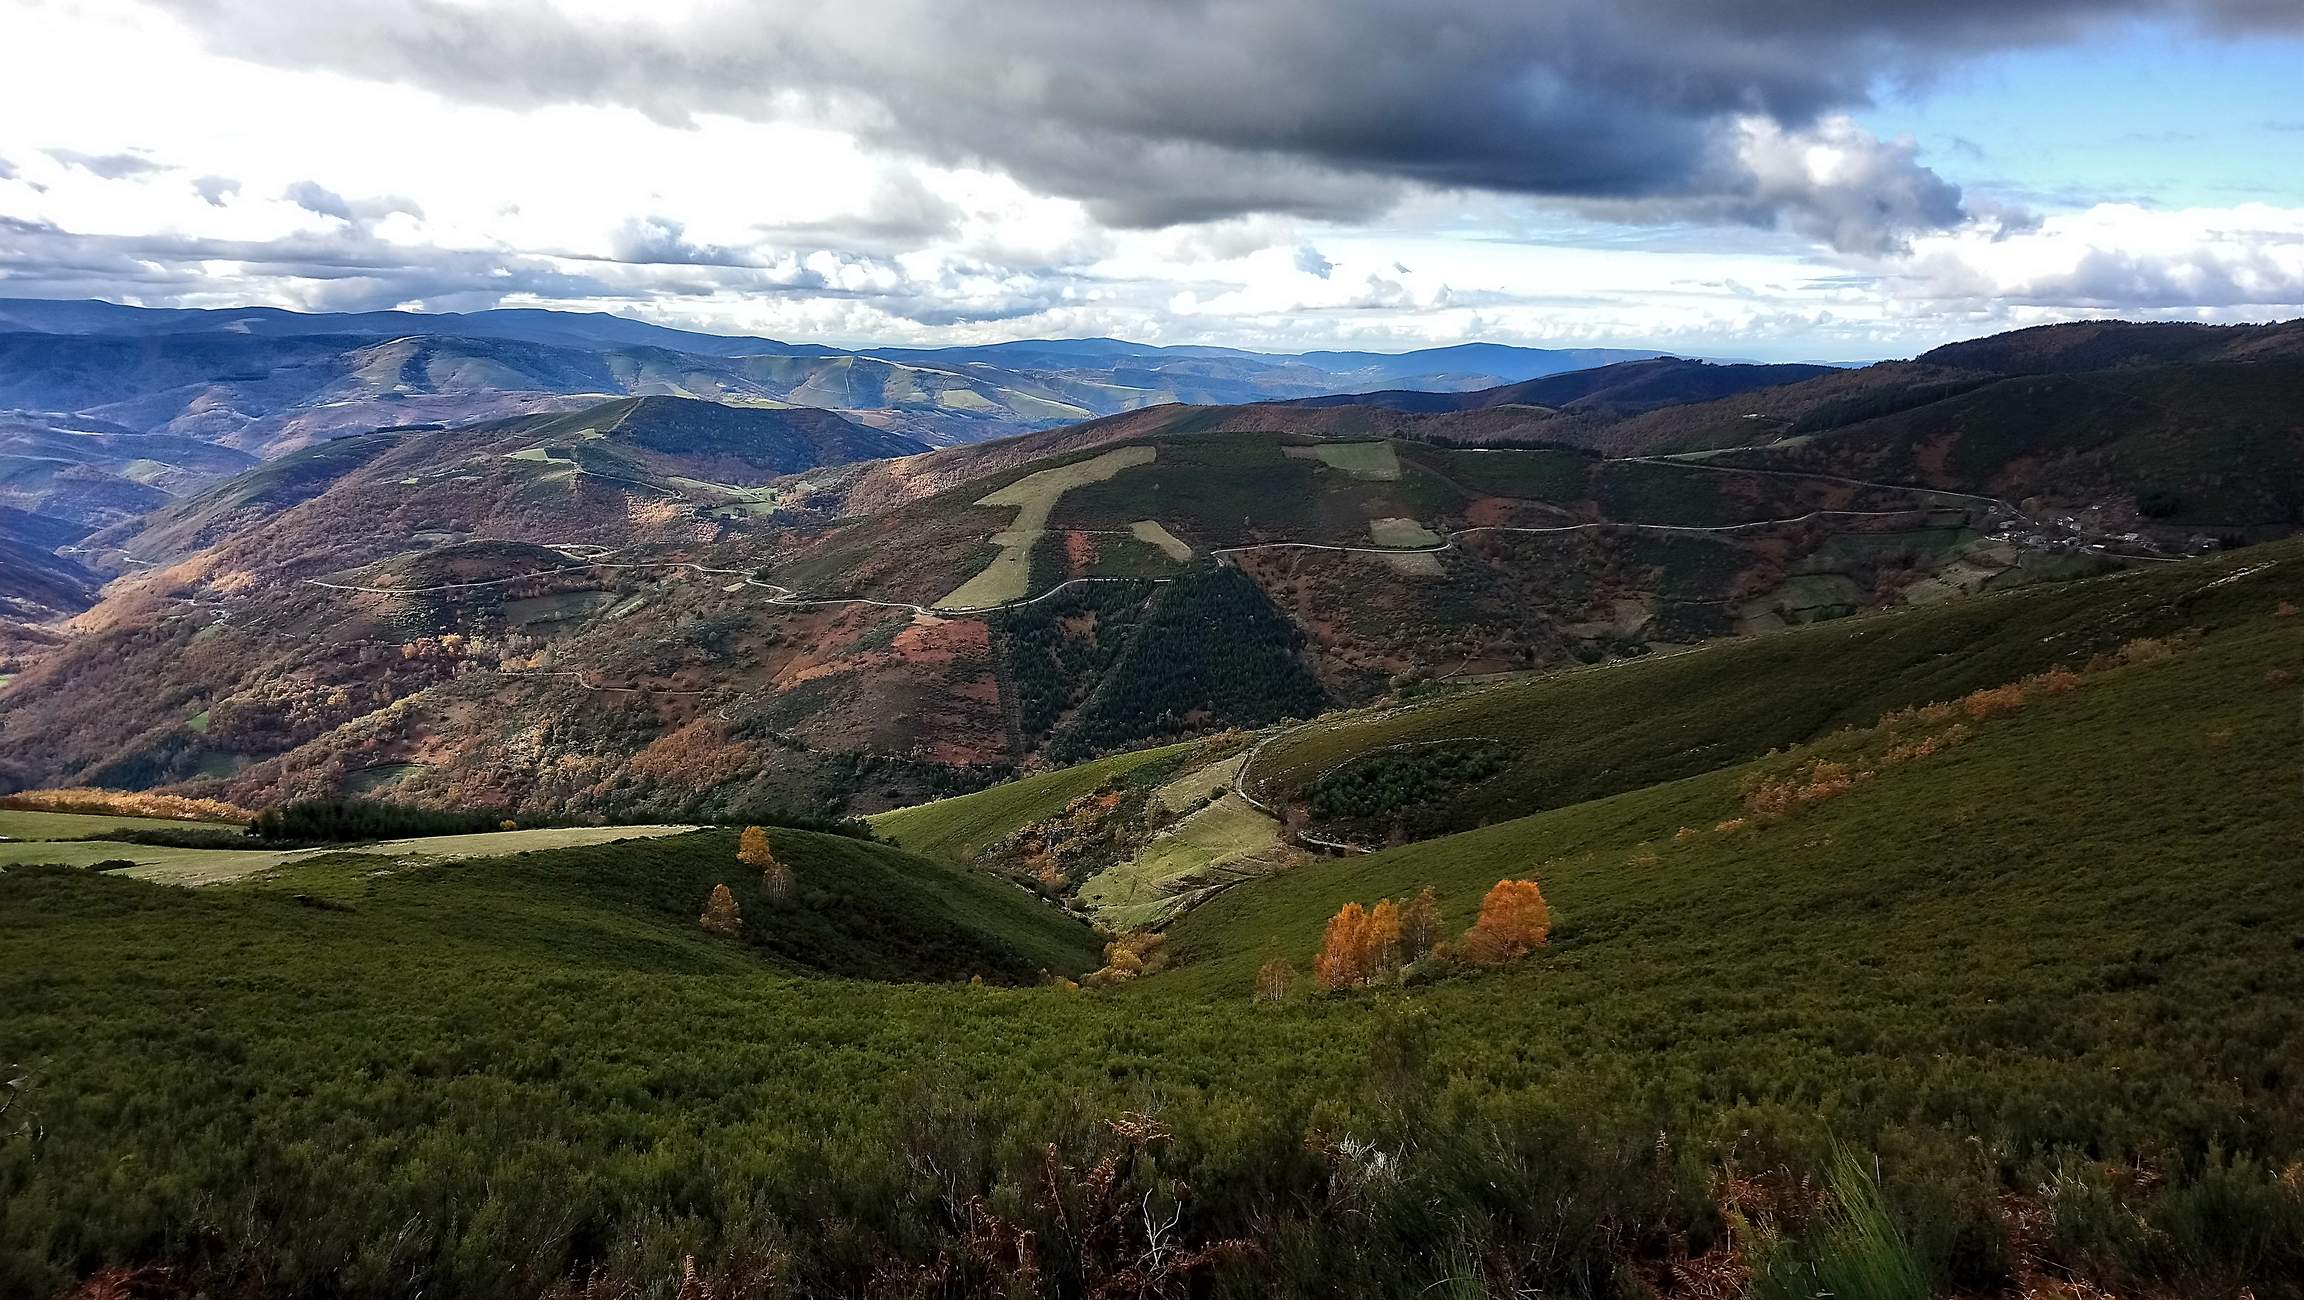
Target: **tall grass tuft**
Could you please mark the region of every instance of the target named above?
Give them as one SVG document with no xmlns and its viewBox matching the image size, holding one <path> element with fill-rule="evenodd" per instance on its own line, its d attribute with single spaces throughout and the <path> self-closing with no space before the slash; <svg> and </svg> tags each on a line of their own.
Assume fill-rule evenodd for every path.
<svg viewBox="0 0 2304 1300">
<path fill-rule="evenodd" d="M 1836 1154 L 1832 1172 L 1832 1200 L 1817 1217 L 1799 1248 L 1788 1259 L 1779 1253 L 1756 1276 L 1752 1300 L 1930 1300 L 1928 1275 L 1890 1214 L 1874 1174 L 1861 1157 L 1845 1149 Z"/>
</svg>

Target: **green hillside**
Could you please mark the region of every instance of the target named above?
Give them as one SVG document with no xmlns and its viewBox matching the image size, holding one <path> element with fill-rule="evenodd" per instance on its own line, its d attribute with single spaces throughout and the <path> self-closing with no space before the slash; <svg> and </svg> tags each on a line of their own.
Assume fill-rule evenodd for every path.
<svg viewBox="0 0 2304 1300">
<path fill-rule="evenodd" d="M 466 869 L 493 898 L 559 895 L 570 909 L 646 917 L 687 937 L 715 884 L 728 883 L 746 922 L 738 943 L 784 969 L 884 981 L 983 979 L 1030 984 L 1044 972 L 1073 973 L 1093 964 L 1097 943 L 1082 925 L 1029 895 L 988 877 L 858 840 L 809 832 L 771 829 L 768 838 L 797 881 L 788 899 L 765 895 L 755 873 L 736 862 L 736 833 L 725 829 L 671 839 L 528 854 Z"/>
<path fill-rule="evenodd" d="M 2283 845 L 2304 829 L 2304 812 L 2262 801 L 2279 752 L 2293 749 L 2298 625 L 2278 614 L 2282 586 L 2244 580 L 2230 587 L 2235 617 L 2190 642 L 2158 641 L 2134 663 L 2103 661 L 2068 691 L 2036 693 L 2005 715 L 1948 714 L 1965 739 L 1925 757 L 1879 768 L 1876 778 L 1768 825 L 1743 797 L 1754 776 L 1780 775 L 1815 757 L 1862 763 L 1923 721 L 1888 730 L 1852 728 L 1736 766 L 1290 874 L 1216 900 L 1176 925 L 1170 946 L 1184 970 L 1164 978 L 1220 996 L 1244 993 L 1256 962 L 1272 952 L 1307 958 L 1336 907 L 1434 886 L 1457 929 L 1472 921 L 1482 892 L 1501 877 L 1538 876 L 1561 917 L 1554 979 L 1588 964 L 1565 961 L 1570 950 L 1652 952 L 1656 966 L 1625 989 L 1666 982 L 1681 996 L 1699 995 L 1708 979 L 1695 970 L 1664 974 L 1666 942 L 1719 959 L 1714 978 L 1744 960 L 1773 980 L 1812 968 L 1821 956 L 1892 939 L 1917 966 L 1902 975 L 2006 981 L 2047 961 L 2040 951 L 2010 963 L 1989 944 L 2073 945 L 2065 960 L 2175 962 L 2185 940 L 2223 935 L 2209 915 L 2285 950 L 2304 911 L 2304 878 L 2286 869 Z M 2304 962 L 2286 953 L 2270 966 L 2304 982 Z"/>
<path fill-rule="evenodd" d="M 0 841 L 43 841 L 76 840 L 110 831 L 179 830 L 214 830 L 217 824 L 177 819 L 101 814 L 66 813 L 14 808 L 0 808 Z"/>
<path fill-rule="evenodd" d="M 1979 713 L 1943 709 L 1770 757 L 1367 857 L 1314 862 L 1225 892 L 1171 927 L 1168 970 L 1098 991 L 885 983 L 1089 962 L 1084 935 L 1025 893 L 857 841 L 775 832 L 800 881 L 789 910 L 760 898 L 724 833 L 380 873 L 373 862 L 311 863 L 269 885 L 185 891 L 83 872 L 20 868 L 0 880 L 0 1056 L 26 1078 L 0 1137 L 0 1293 L 45 1296 L 102 1265 L 166 1264 L 210 1294 L 537 1296 L 573 1278 L 670 1295 L 687 1256 L 716 1294 L 944 1294 L 1099 1294 L 1157 1264 L 1155 1295 L 1631 1294 L 1680 1268 L 1766 1275 L 1756 1295 L 1797 1295 L 1865 1248 L 1907 1261 L 1935 1295 L 2013 1295 L 2039 1277 L 2078 1279 L 2125 1295 L 2296 1298 L 2303 1273 L 2304 883 L 2290 862 L 2304 822 L 2290 799 L 2297 667 L 2291 556 L 2191 566 L 2190 630 Z M 1404 988 L 1251 1001 L 1254 970 L 1275 956 L 1303 971 L 1334 909 L 1433 885 L 1453 930 L 1502 877 L 1539 878 L 1557 911 L 1551 946 L 1504 970 L 1424 970 Z M 964 845 L 1087 780 L 1079 770 L 908 815 L 922 844 Z M 1771 820 L 1752 813 L 1754 791 L 1826 759 L 1875 774 Z M 1876 1175 L 1888 1218 L 1866 1247 L 1828 1229 L 1831 1197 L 1859 1205 Z M 753 939 L 722 939 L 696 927 L 702 893 L 727 879 Z M 2134 580 L 2083 587 L 2108 619 L 2149 588 Z"/>
<path fill-rule="evenodd" d="M 1125 753 L 1029 776 L 973 793 L 880 814 L 867 819 L 874 832 L 913 852 L 936 857 L 967 861 L 1020 826 L 1055 814 L 1074 799 L 1114 780 L 1156 765 L 1171 766 L 1198 747 L 1187 743 Z"/>
<path fill-rule="evenodd" d="M 1891 710 L 1958 696 L 2061 663 L 2076 664 L 2129 638 L 2231 624 L 2256 616 L 2265 589 L 2304 600 L 2304 544 L 2282 543 L 2197 563 L 2157 566 L 2076 582 L 2028 587 L 1984 598 L 1891 610 L 1515 683 L 1458 691 L 1416 706 L 1326 718 L 1277 738 L 1258 753 L 1246 779 L 1265 798 L 1310 803 L 1313 812 L 1363 835 L 1444 833 L 1717 769 L 1843 726 L 1866 725 Z M 2266 565 L 2244 588 L 2218 579 Z"/>
<path fill-rule="evenodd" d="M 0 1060 L 28 1065 L 28 1126 L 0 1138 L 0 1292 L 44 1295 L 102 1263 L 166 1263 L 209 1292 L 537 1295 L 575 1276 L 670 1290 L 686 1255 L 715 1287 L 752 1279 L 757 1293 L 878 1293 L 896 1269 L 950 1295 L 1087 1294 L 1145 1258 L 1166 1261 L 1170 1286 L 1241 1295 L 1413 1295 L 1454 1280 L 1472 1291 L 1624 1296 L 1681 1264 L 1766 1273 L 1781 1296 L 1847 1262 L 1817 1196 L 1860 1194 L 1837 1151 L 1878 1172 L 1889 1220 L 1875 1239 L 1949 1296 L 2010 1294 L 2027 1277 L 2073 1277 L 2143 1295 L 2298 1295 L 2304 1062 L 2304 882 L 2289 865 L 2304 819 L 2281 797 L 2295 724 L 2295 635 L 2282 562 L 2206 569 L 2199 631 L 1971 720 L 1960 743 L 1890 766 L 1876 732 L 1372 856 L 1315 863 L 1230 890 L 1172 927 L 1169 970 L 1105 991 L 952 988 L 796 975 L 954 976 L 998 945 L 1085 960 L 1085 942 L 1033 898 L 855 841 L 776 831 L 810 916 L 787 917 L 732 879 L 757 942 L 703 935 L 693 918 L 703 889 L 735 873 L 730 833 L 376 874 L 370 864 L 314 864 L 269 885 L 193 892 L 65 870 L 0 875 Z M 1250 1003 L 1252 970 L 1274 956 L 1304 968 L 1334 907 L 1434 885 L 1451 928 L 1504 876 L 1539 877 L 1559 913 L 1551 945 L 1516 967 L 1421 975 L 1404 989 Z M 1879 763 L 1876 777 L 1768 823 L 1750 823 L 1746 790 L 1816 758 Z M 1069 771 L 1009 799 L 1054 808 Z M 983 835 L 945 806 L 945 845 Z M 1008 1246 L 1031 1231 L 1030 1273 Z M 2125 588 L 2094 587 L 2114 614 Z"/>
</svg>

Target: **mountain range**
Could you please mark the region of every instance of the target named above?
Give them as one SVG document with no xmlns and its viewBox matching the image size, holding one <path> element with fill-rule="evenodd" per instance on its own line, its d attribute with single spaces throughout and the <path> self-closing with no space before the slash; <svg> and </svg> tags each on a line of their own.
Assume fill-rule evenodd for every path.
<svg viewBox="0 0 2304 1300">
<path fill-rule="evenodd" d="M 0 299 L 0 504 L 91 530 L 131 519 L 255 465 L 326 439 L 391 427 L 437 428 L 523 414 L 581 409 L 618 396 L 670 396 L 765 408 L 799 407 L 834 412 L 857 424 L 934 446 L 979 442 L 1164 403 L 1234 403 L 1399 386 L 1469 391 L 1647 354 L 1605 349 L 1540 349 L 1471 344 L 1400 354 L 1340 352 L 1270 355 L 1223 348 L 1146 346 L 1106 339 L 1019 341 L 978 347 L 846 350 L 669 328 L 605 314 L 507 308 L 473 313 L 300 313 L 271 308 L 149 309 L 101 302 Z"/>
<path fill-rule="evenodd" d="M 271 308 L 149 309 L 101 302 L 0 299 L 0 406 L 123 423 L 139 432 L 178 431 L 260 452 L 359 426 L 503 414 L 510 403 L 573 405 L 605 395 L 670 395 L 812 406 L 839 411 L 940 444 L 980 440 L 1167 401 L 1233 402 L 1390 386 L 1470 390 L 1650 354 L 1618 349 L 1549 349 L 1467 344 L 1402 353 L 1326 352 L 1287 355 L 1208 347 L 1158 347 L 1108 339 L 1028 340 L 973 347 L 847 349 L 681 330 L 601 313 L 506 308 L 472 313 L 300 313 Z"/>
<path fill-rule="evenodd" d="M 40 531 L 41 574 L 15 584 L 16 679 L 0 700 L 9 782 L 176 787 L 251 802 L 358 790 L 567 816 L 777 804 L 826 812 L 869 810 L 1127 746 L 1379 701 L 1403 689 L 1676 651 L 1708 640 L 2247 544 L 2304 529 L 2304 328 L 2176 326 L 2064 326 L 1852 371 L 1645 358 L 1445 395 L 1381 390 L 1308 402 L 1164 404 L 999 440 L 941 448 L 830 410 L 657 395 L 306 441 L 202 491 L 122 458 L 142 438 L 176 438 L 218 472 L 236 451 L 187 435 L 19 429 L 25 462 L 66 437 L 86 442 L 84 465 L 8 478 L 11 528 Z M 78 337 L 137 351 L 130 366 L 204 366 L 231 343 L 317 349 L 319 371 L 338 375 L 334 342 L 217 334 Z M 100 510 L 72 480 L 147 488 Z M 415 358 L 470 341 L 431 335 L 382 344 Z"/>
</svg>

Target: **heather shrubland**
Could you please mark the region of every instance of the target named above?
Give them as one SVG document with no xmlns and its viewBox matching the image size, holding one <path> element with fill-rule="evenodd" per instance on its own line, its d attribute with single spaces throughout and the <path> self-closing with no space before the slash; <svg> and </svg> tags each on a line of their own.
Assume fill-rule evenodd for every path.
<svg viewBox="0 0 2304 1300">
<path fill-rule="evenodd" d="M 0 1294 L 47 1296 L 94 1276 L 133 1276 L 162 1296 L 758 1296 L 2090 1296 L 2297 1300 L 2304 1287 L 2304 884 L 2291 865 L 2304 820 L 2291 799 L 2295 639 L 2265 587 L 2243 582 L 2170 653 L 2083 648 L 2114 657 L 2078 681 L 1964 702 L 2047 666 L 1929 694 L 1951 711 L 1822 737 L 1801 748 L 1382 852 L 1315 862 L 1225 891 L 1156 934 L 1096 937 L 1014 884 L 854 839 L 764 830 L 793 887 L 775 901 L 734 831 L 383 872 L 355 856 L 305 863 L 264 884 L 192 892 L 91 873 L 25 867 L 0 876 L 0 1131 Z M 1356 905 L 1359 939 L 1380 960 L 1487 927 L 1517 937 L 1518 958 L 1306 995 L 1328 923 Z M 1040 779 L 1023 811 L 1042 818 L 1096 787 Z M 734 937 L 697 924 L 717 885 L 741 910 Z M 1760 812 L 1750 793 L 1793 782 L 1834 792 Z M 974 804 L 947 811 L 958 839 L 998 838 Z"/>
</svg>

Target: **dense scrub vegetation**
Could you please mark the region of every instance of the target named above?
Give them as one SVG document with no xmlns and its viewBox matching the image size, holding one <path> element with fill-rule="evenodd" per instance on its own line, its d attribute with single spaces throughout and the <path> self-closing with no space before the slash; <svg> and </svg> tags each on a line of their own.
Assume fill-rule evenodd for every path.
<svg viewBox="0 0 2304 1300">
<path fill-rule="evenodd" d="M 1349 762 L 1320 775 L 1305 788 L 1306 801 L 1314 816 L 1324 820 L 1401 820 L 1413 830 L 1421 828 L 1419 812 L 1445 796 L 1451 796 L 1505 771 L 1512 764 L 1509 750 L 1497 742 L 1444 740 L 1426 745 L 1380 751 Z"/>
<path fill-rule="evenodd" d="M 350 842 L 480 833 L 505 827 L 508 818 L 499 810 L 439 810 L 373 800 L 327 799 L 296 801 L 259 813 L 250 824 L 250 833 L 266 841 L 303 843 Z"/>
<path fill-rule="evenodd" d="M 1405 1296 L 1861 1293 L 1868 1260 L 1910 1294 L 2000 1295 L 2064 1285 L 2146 1297 L 2304 1298 L 2304 879 L 2291 868 L 2304 814 L 2263 792 L 2289 780 L 2294 731 L 2296 566 L 2270 554 L 2271 568 L 2189 566 L 2186 584 L 2109 583 L 2052 630 L 2131 629 L 2137 608 L 2175 608 L 2194 631 L 2081 676 L 1923 696 L 1910 714 L 1776 755 L 1385 852 L 1312 864 L 1223 893 L 1129 956 L 1169 968 L 1094 990 L 875 983 L 799 972 L 959 976 L 966 961 L 902 917 L 981 907 L 970 933 L 1098 960 L 1084 931 L 999 881 L 977 894 L 882 846 L 770 831 L 797 889 L 839 895 L 790 952 L 765 937 L 780 914 L 728 832 L 376 875 L 372 863 L 312 864 L 265 887 L 183 892 L 104 875 L 25 868 L 0 878 L 0 1057 L 27 1078 L 0 1124 L 0 1294 L 40 1296 L 107 1266 L 169 1265 L 167 1285 L 214 1294 L 534 1296 L 591 1282 L 673 1298 L 693 1256 L 696 1294 Z M 1541 880 L 1545 933 L 1514 962 L 1401 986 L 1310 988 L 1323 931 L 1343 908 L 1432 889 L 1436 933 L 1474 930 L 1499 881 Z M 723 883 L 742 912 L 736 938 L 705 932 L 698 915 Z M 1062 807 L 1077 773 L 1049 773 L 1019 805 Z M 939 829 L 960 843 L 994 828 L 944 809 Z M 1787 661 L 1795 682 L 1827 681 L 1821 659 Z"/>
<path fill-rule="evenodd" d="M 1124 528 L 1137 519 L 1157 519 L 1179 538 L 1201 547 L 1283 538 L 1363 545 L 1369 519 L 1382 517 L 1437 518 L 1463 502 L 1462 492 L 1426 474 L 1410 473 L 1383 479 L 1356 477 L 1313 458 L 1287 455 L 1284 448 L 1305 451 L 1302 441 L 1261 433 L 1226 432 L 1158 439 L 1157 461 L 1067 492 L 1053 513 L 1055 527 Z"/>
<path fill-rule="evenodd" d="M 1961 376 L 1934 382 L 1856 392 L 1836 400 L 1820 402 L 1804 411 L 1784 429 L 1787 436 L 1807 435 L 1917 408 L 1965 393 L 1995 381 L 1985 376 Z"/>
<path fill-rule="evenodd" d="M 333 798 L 295 801 L 257 813 L 248 825 L 249 834 L 268 843 L 291 844 L 357 843 L 410 838 L 474 834 L 503 829 L 573 824 L 566 819 L 533 819 L 520 823 L 500 809 L 435 809 L 381 800 Z M 659 824 L 704 821 L 727 825 L 755 824 L 866 838 L 871 835 L 861 822 L 791 812 L 778 808 L 744 808 L 732 813 L 710 814 L 692 805 L 668 810 L 646 810 L 614 818 L 590 818 L 584 824 Z"/>
</svg>

